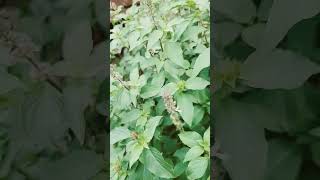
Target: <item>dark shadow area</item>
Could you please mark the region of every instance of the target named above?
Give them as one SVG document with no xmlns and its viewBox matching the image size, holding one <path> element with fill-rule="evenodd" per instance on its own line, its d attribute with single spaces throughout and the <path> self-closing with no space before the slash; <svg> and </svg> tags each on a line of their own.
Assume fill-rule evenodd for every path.
<svg viewBox="0 0 320 180">
<path fill-rule="evenodd" d="M 108 11 L 109 3 L 103 0 L 82 0 L 78 1 L 62 0 L 55 1 L 47 0 L 26 0 L 22 1 L 0 0 L 0 179 L 11 180 L 17 179 L 52 180 L 89 180 L 109 179 L 109 150 L 108 96 L 109 89 L 108 46 Z"/>
</svg>

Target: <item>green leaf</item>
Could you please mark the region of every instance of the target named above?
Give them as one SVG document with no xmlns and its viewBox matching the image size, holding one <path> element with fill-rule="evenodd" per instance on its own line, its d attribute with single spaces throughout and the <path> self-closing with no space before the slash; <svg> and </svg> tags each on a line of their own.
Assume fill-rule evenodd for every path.
<svg viewBox="0 0 320 180">
<path fill-rule="evenodd" d="M 5 69 L 0 67 L 0 81 L 1 85 L 0 90 L 0 94 L 4 94 L 8 92 L 17 88 L 19 88 L 23 87 L 23 84 L 14 76 L 7 73 Z"/>
<path fill-rule="evenodd" d="M 6 47 L 2 45 L 0 45 L 0 65 L 4 65 L 5 66 L 10 65 L 14 62 L 11 62 L 12 58 L 10 54 L 10 48 Z"/>
<path fill-rule="evenodd" d="M 183 144 L 184 144 L 190 147 L 191 148 L 195 146 L 198 146 L 200 141 L 202 141 L 202 139 L 201 135 L 194 131 L 187 131 L 183 132 L 178 135 Z"/>
<path fill-rule="evenodd" d="M 142 41 L 138 40 L 140 37 L 140 33 L 138 31 L 134 31 L 130 33 L 128 39 L 129 45 L 130 47 L 129 51 L 131 51 L 142 43 L 140 42 Z"/>
<path fill-rule="evenodd" d="M 263 34 L 261 42 L 259 49 L 265 52 L 267 52 L 275 48 L 278 44 L 285 36 L 292 27 L 301 20 L 310 18 L 318 14 L 320 10 L 320 1 L 314 0 L 307 0 L 303 1 L 297 0 L 283 0 L 279 1 L 274 1 L 272 6 L 264 34 Z M 287 9 L 284 11 L 282 10 Z"/>
<path fill-rule="evenodd" d="M 215 40 L 217 43 L 222 45 L 222 47 L 229 45 L 231 43 L 240 35 L 241 31 L 243 28 L 240 24 L 232 22 L 223 22 L 215 24 L 215 33 L 212 34 L 215 36 Z"/>
<path fill-rule="evenodd" d="M 113 129 L 110 132 L 110 145 L 112 145 L 118 142 L 128 138 L 131 137 L 131 133 L 130 133 L 129 129 L 128 129 L 124 127 L 117 127 Z"/>
<path fill-rule="evenodd" d="M 91 99 L 92 93 L 90 87 L 84 84 L 75 85 L 69 84 L 63 91 L 64 103 L 65 109 L 65 113 L 66 117 L 69 121 L 71 130 L 72 130 L 81 144 L 83 144 L 84 140 L 86 124 L 84 117 L 84 112 L 85 108 L 89 105 Z M 83 83 L 85 82 L 81 82 L 79 83 Z"/>
<path fill-rule="evenodd" d="M 249 45 L 255 48 L 257 48 L 259 45 L 261 38 L 260 38 L 263 34 L 266 25 L 263 23 L 259 23 L 248 27 L 245 29 L 243 31 L 241 35 L 243 40 Z"/>
<path fill-rule="evenodd" d="M 159 177 L 164 178 L 174 178 L 173 170 L 173 166 L 164 160 L 164 159 L 160 152 L 156 149 L 151 147 L 150 149 L 144 149 L 144 150 L 140 159 L 141 161 L 148 170 Z"/>
<path fill-rule="evenodd" d="M 134 109 L 126 113 L 125 114 L 123 117 L 124 122 L 128 122 L 129 124 L 129 122 L 137 120 L 140 116 L 141 115 L 141 111 L 137 109 Z"/>
<path fill-rule="evenodd" d="M 309 131 L 309 135 L 310 133 L 311 135 L 320 137 L 320 127 L 317 127 L 312 129 Z"/>
<path fill-rule="evenodd" d="M 200 54 L 196 60 L 194 65 L 193 68 L 192 77 L 196 77 L 200 72 L 203 69 L 210 66 L 210 48 L 205 49 L 201 54 Z"/>
<path fill-rule="evenodd" d="M 158 178 L 154 177 L 154 176 L 148 169 L 147 170 L 145 166 L 141 164 L 142 165 L 139 165 L 137 169 L 132 173 L 134 174 L 130 174 L 128 177 L 129 180 L 134 180 L 138 179 L 145 180 L 158 180 Z"/>
<path fill-rule="evenodd" d="M 258 10 L 257 15 L 259 20 L 262 21 L 267 21 L 269 16 L 269 13 L 273 4 L 273 1 L 275 0 L 262 0 L 258 8 Z"/>
<path fill-rule="evenodd" d="M 179 72 L 180 68 L 179 70 L 176 66 L 175 68 L 175 64 L 174 64 L 170 61 L 165 61 L 164 66 L 164 70 L 171 76 L 177 80 L 179 80 L 180 73 Z"/>
<path fill-rule="evenodd" d="M 202 155 L 204 151 L 204 149 L 200 146 L 193 146 L 187 153 L 185 156 L 184 162 L 190 161 Z"/>
<path fill-rule="evenodd" d="M 45 179 L 49 180 L 66 179 L 75 179 L 82 180 L 89 179 L 96 175 L 100 171 L 104 168 L 103 158 L 99 155 L 92 151 L 82 150 L 76 150 L 57 160 L 41 159 L 36 163 L 30 167 L 29 165 L 26 170 L 31 179 Z"/>
<path fill-rule="evenodd" d="M 266 179 L 269 180 L 293 180 L 297 179 L 301 165 L 302 165 L 302 154 L 300 150 L 298 145 L 286 141 L 280 140 L 274 140 L 269 143 L 268 150 L 268 158 L 266 175 Z"/>
<path fill-rule="evenodd" d="M 144 133 L 145 139 L 147 143 L 151 141 L 154 135 L 155 130 L 157 126 L 158 126 L 160 121 L 162 118 L 162 116 L 155 116 L 157 117 L 153 117 L 148 120 L 146 125 Z"/>
<path fill-rule="evenodd" d="M 91 25 L 88 19 L 84 19 L 84 20 L 70 27 L 66 33 L 64 37 L 63 46 L 63 56 L 65 60 L 70 61 L 81 61 L 86 60 L 88 59 L 83 59 L 89 56 L 93 47 L 92 33 L 91 29 Z"/>
<path fill-rule="evenodd" d="M 296 88 L 300 86 L 312 75 L 316 73 L 320 72 L 320 67 L 312 62 L 307 58 L 289 51 L 278 49 L 267 54 L 254 53 L 249 56 L 242 68 L 241 73 L 241 78 L 247 81 L 248 85 L 258 88 L 271 89 L 292 89 Z"/>
<path fill-rule="evenodd" d="M 55 143 L 55 139 L 63 138 L 67 130 L 64 119 L 62 97 L 59 91 L 50 85 L 46 83 L 40 85 L 39 89 L 28 96 L 26 98 L 22 108 L 23 117 L 24 118 L 15 123 L 22 123 L 20 127 L 24 127 L 19 133 L 20 138 L 26 138 L 26 142 L 30 142 L 26 145 L 31 146 L 37 145 L 39 149 L 49 148 Z"/>
<path fill-rule="evenodd" d="M 192 180 L 201 178 L 205 173 L 208 167 L 208 158 L 202 157 L 198 157 L 198 158 L 191 161 L 190 162 L 188 165 L 186 172 L 188 179 Z"/>
<path fill-rule="evenodd" d="M 197 125 L 202 125 L 201 122 L 203 120 L 204 114 L 205 113 L 204 109 L 198 106 L 194 106 L 194 111 L 192 123 L 192 127 L 199 126 Z"/>
<path fill-rule="evenodd" d="M 175 42 L 168 42 L 165 44 L 164 51 L 165 53 L 169 59 L 171 61 L 177 65 L 182 67 L 184 68 L 188 68 L 189 64 L 184 60 L 183 56 L 183 52 L 181 48 L 179 43 Z"/>
<path fill-rule="evenodd" d="M 120 90 L 120 91 L 117 97 L 117 101 L 115 101 L 119 104 L 117 104 L 119 109 L 128 109 L 131 103 L 131 100 L 129 92 L 127 89 L 124 89 Z"/>
<path fill-rule="evenodd" d="M 187 167 L 187 163 L 181 162 L 179 162 L 174 168 L 174 173 L 175 177 L 177 177 L 184 173 Z"/>
<path fill-rule="evenodd" d="M 185 21 L 181 23 L 180 23 L 176 26 L 174 34 L 175 38 L 175 41 L 179 40 L 182 34 L 183 34 L 190 23 L 190 21 L 186 20 L 188 21 Z"/>
<path fill-rule="evenodd" d="M 138 160 L 140 156 L 143 151 L 144 147 L 141 145 L 137 143 L 135 143 L 135 144 L 131 150 L 130 149 L 129 156 L 129 167 L 131 168 L 134 163 Z"/>
<path fill-rule="evenodd" d="M 154 75 L 156 76 L 152 79 L 151 83 L 146 84 L 141 90 L 141 94 L 140 96 L 145 99 L 158 95 L 160 92 L 165 80 L 165 77 L 163 72 L 159 73 Z"/>
<path fill-rule="evenodd" d="M 163 32 L 159 30 L 154 30 L 149 36 L 147 47 L 147 49 L 151 49 L 161 38 L 163 34 Z"/>
<path fill-rule="evenodd" d="M 161 96 L 163 96 L 166 92 L 172 95 L 178 90 L 177 85 L 176 83 L 171 82 L 163 86 L 160 93 L 158 94 Z"/>
<path fill-rule="evenodd" d="M 182 94 L 177 97 L 177 103 L 178 107 L 181 111 L 180 110 L 180 114 L 185 122 L 190 126 L 192 126 L 192 124 L 194 109 L 193 104 L 190 97 L 186 94 Z"/>
<path fill-rule="evenodd" d="M 184 32 L 182 35 L 181 41 L 192 41 L 197 42 L 198 38 L 198 36 L 201 32 L 206 31 L 204 30 L 206 29 L 201 26 L 189 26 Z"/>
<path fill-rule="evenodd" d="M 267 157 L 267 144 L 264 132 L 264 128 L 257 125 L 256 122 L 260 117 L 252 116 L 252 112 L 254 112 L 254 106 L 236 101 L 231 99 L 227 99 L 222 103 L 216 104 L 215 119 L 215 138 L 219 140 L 221 152 L 226 156 L 223 161 L 225 167 L 228 171 L 232 179 L 237 180 L 243 180 L 241 179 L 252 180 L 263 179 L 265 171 L 265 166 Z M 247 162 L 245 168 L 243 168 L 243 162 Z"/>
<path fill-rule="evenodd" d="M 203 140 L 209 144 L 210 146 L 210 126 L 205 132 L 203 138 Z"/>
<path fill-rule="evenodd" d="M 145 99 L 158 95 L 161 90 L 161 86 L 157 85 L 148 85 L 144 86 L 141 90 L 141 97 Z"/>
<path fill-rule="evenodd" d="M 201 90 L 207 87 L 207 86 L 211 83 L 199 77 L 192 77 L 194 78 L 189 78 L 186 82 L 186 87 L 187 89 L 196 90 Z"/>
<path fill-rule="evenodd" d="M 312 159 L 314 163 L 315 161 L 315 163 L 319 168 L 320 166 L 320 143 L 318 142 L 311 144 L 310 149 L 311 149 Z"/>
<path fill-rule="evenodd" d="M 256 14 L 256 8 L 252 0 L 216 0 L 213 5 L 213 9 L 218 12 L 222 13 L 228 17 L 231 18 L 236 21 L 242 23 L 248 23 L 253 20 L 253 18 Z"/>
<path fill-rule="evenodd" d="M 78 78 L 87 78 L 95 76 L 97 73 L 103 71 L 101 70 L 105 70 L 104 65 L 105 64 L 101 62 L 101 59 L 93 58 L 89 56 L 83 56 L 81 61 L 69 61 L 63 60 L 65 61 L 59 61 L 49 68 L 49 75 L 64 77 L 64 76 Z"/>
</svg>

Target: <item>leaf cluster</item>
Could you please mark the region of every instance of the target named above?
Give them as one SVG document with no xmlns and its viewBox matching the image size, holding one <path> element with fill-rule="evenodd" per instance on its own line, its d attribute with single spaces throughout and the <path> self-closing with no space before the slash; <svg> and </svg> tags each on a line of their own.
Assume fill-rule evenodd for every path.
<svg viewBox="0 0 320 180">
<path fill-rule="evenodd" d="M 129 9 L 124 10 L 120 8 L 111 12 L 112 22 L 110 49 L 111 63 L 110 81 L 111 131 L 110 135 L 111 143 L 111 177 L 116 180 L 123 179 L 209 179 L 210 173 L 210 131 L 209 124 L 210 106 L 209 77 L 210 53 L 209 2 L 194 0 L 144 0 L 132 5 Z"/>
</svg>

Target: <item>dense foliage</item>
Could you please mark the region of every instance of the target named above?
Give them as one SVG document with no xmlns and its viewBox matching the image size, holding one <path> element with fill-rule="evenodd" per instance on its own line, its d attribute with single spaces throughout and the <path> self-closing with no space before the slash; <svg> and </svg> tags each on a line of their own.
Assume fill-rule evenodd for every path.
<svg viewBox="0 0 320 180">
<path fill-rule="evenodd" d="M 213 95 L 216 104 L 214 113 L 217 144 L 214 156 L 221 160 L 215 172 L 220 172 L 218 179 L 247 180 L 315 180 L 320 178 L 320 115 L 319 111 L 320 99 L 319 83 L 320 61 L 319 47 L 320 1 L 314 0 L 215 0 L 213 4 L 214 28 L 213 33 L 215 45 L 215 51 L 213 59 L 215 91 Z"/>
<path fill-rule="evenodd" d="M 210 55 L 209 2 L 201 0 L 142 0 L 138 3 L 134 3 L 130 8 L 125 10 L 120 7 L 110 13 L 112 23 L 110 49 L 111 63 L 111 79 L 110 86 L 111 110 L 110 114 L 111 124 L 110 142 L 111 146 L 111 179 L 123 179 L 210 179 L 210 132 L 209 123 L 210 108 L 209 75 Z"/>
<path fill-rule="evenodd" d="M 106 162 L 109 155 L 105 150 L 107 134 L 106 129 L 106 106 L 107 96 L 106 45 L 104 38 L 107 20 L 106 15 L 107 9 L 105 0 L 81 0 L 76 2 L 67 0 L 43 0 L 21 1 L 12 0 L 8 1 L 1 1 L 0 6 L 0 119 L 0 179 L 10 180 L 17 179 L 77 180 L 100 179 L 107 179 Z"/>
</svg>

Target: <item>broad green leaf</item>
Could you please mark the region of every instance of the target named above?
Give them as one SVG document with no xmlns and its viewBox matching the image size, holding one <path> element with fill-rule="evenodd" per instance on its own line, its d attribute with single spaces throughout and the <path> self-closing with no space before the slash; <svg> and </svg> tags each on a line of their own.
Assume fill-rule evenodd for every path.
<svg viewBox="0 0 320 180">
<path fill-rule="evenodd" d="M 135 69 L 134 67 L 130 73 L 130 81 L 138 81 L 139 77 L 139 71 L 138 67 L 135 67 Z"/>
<path fill-rule="evenodd" d="M 177 80 L 179 80 L 179 75 L 180 77 L 179 70 L 179 69 L 175 67 L 175 65 L 170 61 L 165 61 L 164 66 L 164 70 L 171 76 Z"/>
<path fill-rule="evenodd" d="M 163 72 L 159 73 L 154 75 L 156 76 L 152 79 L 151 83 L 145 85 L 141 90 L 141 94 L 140 96 L 145 99 L 158 95 L 160 92 L 165 80 L 165 77 Z"/>
<path fill-rule="evenodd" d="M 188 179 L 192 180 L 201 178 L 205 173 L 208 167 L 208 165 L 209 159 L 204 157 L 199 157 L 189 162 L 186 172 Z"/>
<path fill-rule="evenodd" d="M 225 14 L 227 17 L 231 18 L 236 21 L 242 23 L 248 23 L 253 20 L 253 19 L 256 14 L 256 8 L 252 0 L 217 0 L 213 2 L 213 7 L 215 11 Z"/>
<path fill-rule="evenodd" d="M 311 150 L 312 157 L 313 163 L 314 161 L 317 166 L 320 166 L 320 143 L 318 142 L 311 144 L 310 148 Z"/>
<path fill-rule="evenodd" d="M 181 48 L 179 43 L 175 42 L 168 42 L 165 44 L 164 51 L 165 53 L 169 59 L 171 61 L 177 65 L 183 67 L 183 68 L 187 68 L 189 66 L 186 62 L 183 57 L 183 52 Z"/>
<path fill-rule="evenodd" d="M 198 40 L 198 36 L 201 32 L 206 31 L 204 30 L 206 29 L 201 26 L 191 26 L 187 27 L 187 28 L 182 35 L 181 41 L 192 41 L 197 42 Z"/>
<path fill-rule="evenodd" d="M 183 34 L 190 23 L 190 21 L 186 20 L 188 21 L 185 21 L 181 23 L 180 23 L 175 27 L 175 31 L 174 33 L 175 39 L 176 41 L 180 39 L 181 35 Z"/>
<path fill-rule="evenodd" d="M 101 62 L 101 59 L 93 58 L 89 56 L 82 57 L 83 61 L 59 61 L 49 68 L 49 74 L 51 75 L 63 77 L 65 76 L 69 77 L 78 78 L 87 78 L 95 76 L 98 72 L 105 70 L 104 63 Z"/>
<path fill-rule="evenodd" d="M 156 43 L 157 42 L 160 40 L 163 34 L 163 32 L 159 30 L 154 30 L 149 36 L 147 47 L 147 49 L 151 49 Z"/>
<path fill-rule="evenodd" d="M 91 89 L 85 84 L 84 83 L 86 82 L 80 82 L 78 83 L 83 83 L 84 85 L 81 84 L 75 85 L 70 84 L 70 85 L 66 87 L 63 91 L 65 114 L 70 124 L 69 125 L 71 129 L 74 133 L 81 144 L 83 144 L 84 140 L 86 124 L 84 116 L 84 112 L 85 108 L 89 105 L 91 99 L 92 93 Z"/>
<path fill-rule="evenodd" d="M 140 164 L 134 172 L 128 176 L 128 179 L 131 180 L 141 179 L 142 180 L 157 180 L 157 178 L 155 178 L 153 174 L 147 169 L 146 168 L 143 164 Z"/>
<path fill-rule="evenodd" d="M 26 138 L 27 145 L 31 147 L 36 145 L 40 149 L 48 148 L 54 144 L 51 143 L 55 143 L 55 139 L 63 138 L 67 130 L 67 127 L 64 120 L 62 97 L 59 91 L 58 91 L 53 87 L 49 84 L 46 83 L 41 85 L 39 89 L 30 94 L 30 96 L 26 96 L 25 101 L 21 110 L 23 114 L 23 119 L 18 120 L 17 124 L 21 124 L 22 129 L 15 136 L 22 138 Z"/>
<path fill-rule="evenodd" d="M 119 93 L 117 97 L 117 100 L 116 101 L 119 109 L 128 109 L 131 103 L 131 100 L 129 92 L 127 89 L 122 89 Z"/>
<path fill-rule="evenodd" d="M 193 70 L 192 77 L 196 77 L 200 72 L 203 69 L 210 66 L 210 48 L 208 48 L 204 50 L 198 57 L 195 62 L 194 67 L 193 65 Z"/>
<path fill-rule="evenodd" d="M 158 94 L 161 96 L 163 96 L 166 92 L 171 94 L 172 95 L 178 90 L 177 88 L 177 84 L 172 82 L 169 83 L 163 86 L 160 93 Z"/>
<path fill-rule="evenodd" d="M 193 104 L 190 97 L 186 94 L 182 94 L 177 97 L 177 103 L 178 107 L 181 111 L 180 110 L 180 114 L 185 122 L 186 122 L 191 128 L 192 124 L 194 109 Z"/>
<path fill-rule="evenodd" d="M 307 58 L 297 54 L 290 51 L 278 49 L 267 54 L 254 53 L 250 55 L 244 64 L 241 71 L 241 78 L 247 81 L 248 85 L 258 88 L 271 89 L 292 89 L 297 88 L 303 84 L 310 76 L 319 72 L 320 72 L 320 67 L 312 62 Z"/>
<path fill-rule="evenodd" d="M 222 22 L 220 23 L 215 24 L 215 29 L 213 35 L 215 36 L 215 40 L 217 43 L 222 45 L 223 48 L 231 43 L 240 35 L 241 31 L 243 28 L 240 24 L 232 22 Z"/>
<path fill-rule="evenodd" d="M 263 23 L 257 23 L 259 24 L 255 24 L 251 26 L 250 26 L 243 30 L 241 35 L 243 40 L 249 45 L 255 48 L 257 48 L 259 45 L 261 38 L 260 38 L 262 35 L 265 29 L 265 26 L 267 26 Z"/>
<path fill-rule="evenodd" d="M 141 145 L 137 143 L 136 142 L 133 148 L 133 149 L 130 150 L 129 155 L 129 167 L 131 168 L 134 163 L 138 160 L 140 156 L 143 151 L 144 147 Z"/>
<path fill-rule="evenodd" d="M 5 66 L 10 65 L 13 63 L 11 62 L 12 58 L 10 54 L 10 48 L 8 47 L 6 47 L 2 45 L 0 45 L 0 65 L 4 65 Z"/>
<path fill-rule="evenodd" d="M 300 150 L 298 145 L 286 141 L 280 140 L 274 140 L 269 143 L 268 150 L 268 158 L 266 174 L 266 179 L 269 180 L 293 180 L 297 179 L 299 172 L 299 170 L 302 164 L 302 154 Z"/>
<path fill-rule="evenodd" d="M 183 162 L 184 159 L 186 154 L 189 150 L 190 149 L 184 146 L 183 148 L 176 150 L 176 151 L 173 156 L 177 158 L 179 161 Z"/>
<path fill-rule="evenodd" d="M 207 141 L 210 146 L 210 126 L 205 132 L 203 138 L 203 139 L 206 143 Z"/>
<path fill-rule="evenodd" d="M 0 94 L 3 94 L 8 92 L 17 88 L 19 88 L 23 87 L 23 84 L 14 76 L 7 73 L 5 69 L 0 67 L 0 81 L 1 85 L 0 90 Z"/>
<path fill-rule="evenodd" d="M 159 177 L 164 178 L 174 178 L 173 170 L 173 166 L 164 160 L 164 159 L 161 153 L 156 149 L 151 147 L 150 149 L 144 149 L 144 150 L 141 157 L 140 158 L 141 161 L 148 170 Z"/>
<path fill-rule="evenodd" d="M 65 60 L 70 61 L 84 61 L 88 59 L 83 59 L 89 56 L 93 47 L 93 44 L 91 26 L 89 20 L 85 19 L 84 20 L 70 27 L 66 33 L 64 37 L 63 44 L 63 56 Z"/>
<path fill-rule="evenodd" d="M 151 118 L 147 121 L 144 133 L 145 139 L 147 143 L 151 141 L 154 135 L 154 133 L 156 129 L 156 128 L 159 124 L 160 120 L 161 120 L 162 116 L 156 116 Z"/>
<path fill-rule="evenodd" d="M 202 141 L 202 139 L 201 135 L 194 131 L 187 131 L 183 132 L 178 135 L 183 144 L 184 144 L 191 148 L 195 146 L 198 146 L 199 145 L 199 141 Z"/>
<path fill-rule="evenodd" d="M 142 88 L 141 91 L 141 97 L 145 99 L 155 96 L 159 94 L 161 90 L 161 86 L 153 84 L 151 85 L 149 85 L 148 84 Z"/>
<path fill-rule="evenodd" d="M 138 40 L 140 37 L 140 33 L 138 31 L 134 31 L 130 33 L 128 39 L 129 44 L 130 48 L 130 52 L 131 51 L 142 43 L 140 42 L 142 41 Z"/>
<path fill-rule="evenodd" d="M 258 49 L 262 51 L 266 52 L 270 51 L 275 48 L 278 44 L 285 36 L 288 32 L 290 28 L 301 20 L 310 18 L 318 14 L 320 10 L 320 1 L 316 0 L 307 0 L 303 1 L 297 0 L 274 0 L 270 13 L 266 27 L 265 31 L 262 38 L 261 43 Z"/>
<path fill-rule="evenodd" d="M 192 127 L 196 126 L 201 125 L 201 121 L 203 120 L 204 114 L 205 113 L 204 109 L 198 106 L 194 106 L 194 111 L 192 123 Z"/>
<path fill-rule="evenodd" d="M 267 156 L 267 143 L 265 138 L 264 129 L 256 124 L 258 117 L 256 116 L 252 116 L 252 112 L 254 112 L 254 108 L 248 104 L 235 101 L 235 100 L 228 99 L 216 106 L 215 117 L 215 138 L 219 140 L 221 153 L 222 151 L 225 157 L 223 160 L 224 166 L 228 171 L 233 180 L 257 180 L 263 179 L 264 175 Z M 245 168 L 243 168 L 243 162 L 247 162 Z"/>
<path fill-rule="evenodd" d="M 138 118 L 136 124 L 136 126 L 143 126 L 141 127 L 145 126 L 146 122 L 147 122 L 148 118 L 144 116 L 142 116 Z"/>
<path fill-rule="evenodd" d="M 128 122 L 129 124 L 129 122 L 137 120 L 140 116 L 141 115 L 141 111 L 137 109 L 134 109 L 130 111 L 124 114 L 125 115 L 121 118 L 123 118 L 124 122 Z"/>
<path fill-rule="evenodd" d="M 189 78 L 186 82 L 186 87 L 187 89 L 196 90 L 201 90 L 207 87 L 207 86 L 211 83 L 199 77 L 195 77 L 193 78 Z"/>
<path fill-rule="evenodd" d="M 320 137 L 320 127 L 317 127 L 312 129 L 309 131 L 309 135 L 310 133 L 311 135 Z"/>
<path fill-rule="evenodd" d="M 275 0 L 262 0 L 258 8 L 257 13 L 258 19 L 261 21 L 267 21 L 269 16 L 269 13 L 271 9 L 272 5 L 274 1 Z"/>
<path fill-rule="evenodd" d="M 179 162 L 174 168 L 173 173 L 175 177 L 177 177 L 184 173 L 187 167 L 187 163 L 181 162 Z"/>
<path fill-rule="evenodd" d="M 57 160 L 41 159 L 40 158 L 39 162 L 27 167 L 26 171 L 32 179 L 45 179 L 49 180 L 66 179 L 73 179 L 84 180 L 89 179 L 96 175 L 100 171 L 104 168 L 103 158 L 99 155 L 92 151 L 82 150 L 76 150 Z"/>
<path fill-rule="evenodd" d="M 112 145 L 120 141 L 128 138 L 132 136 L 131 135 L 130 130 L 124 127 L 117 127 L 113 129 L 110 132 L 110 145 Z"/>
<path fill-rule="evenodd" d="M 204 149 L 200 146 L 193 146 L 187 153 L 185 156 L 184 162 L 190 161 L 202 155 L 204 151 Z"/>
</svg>

